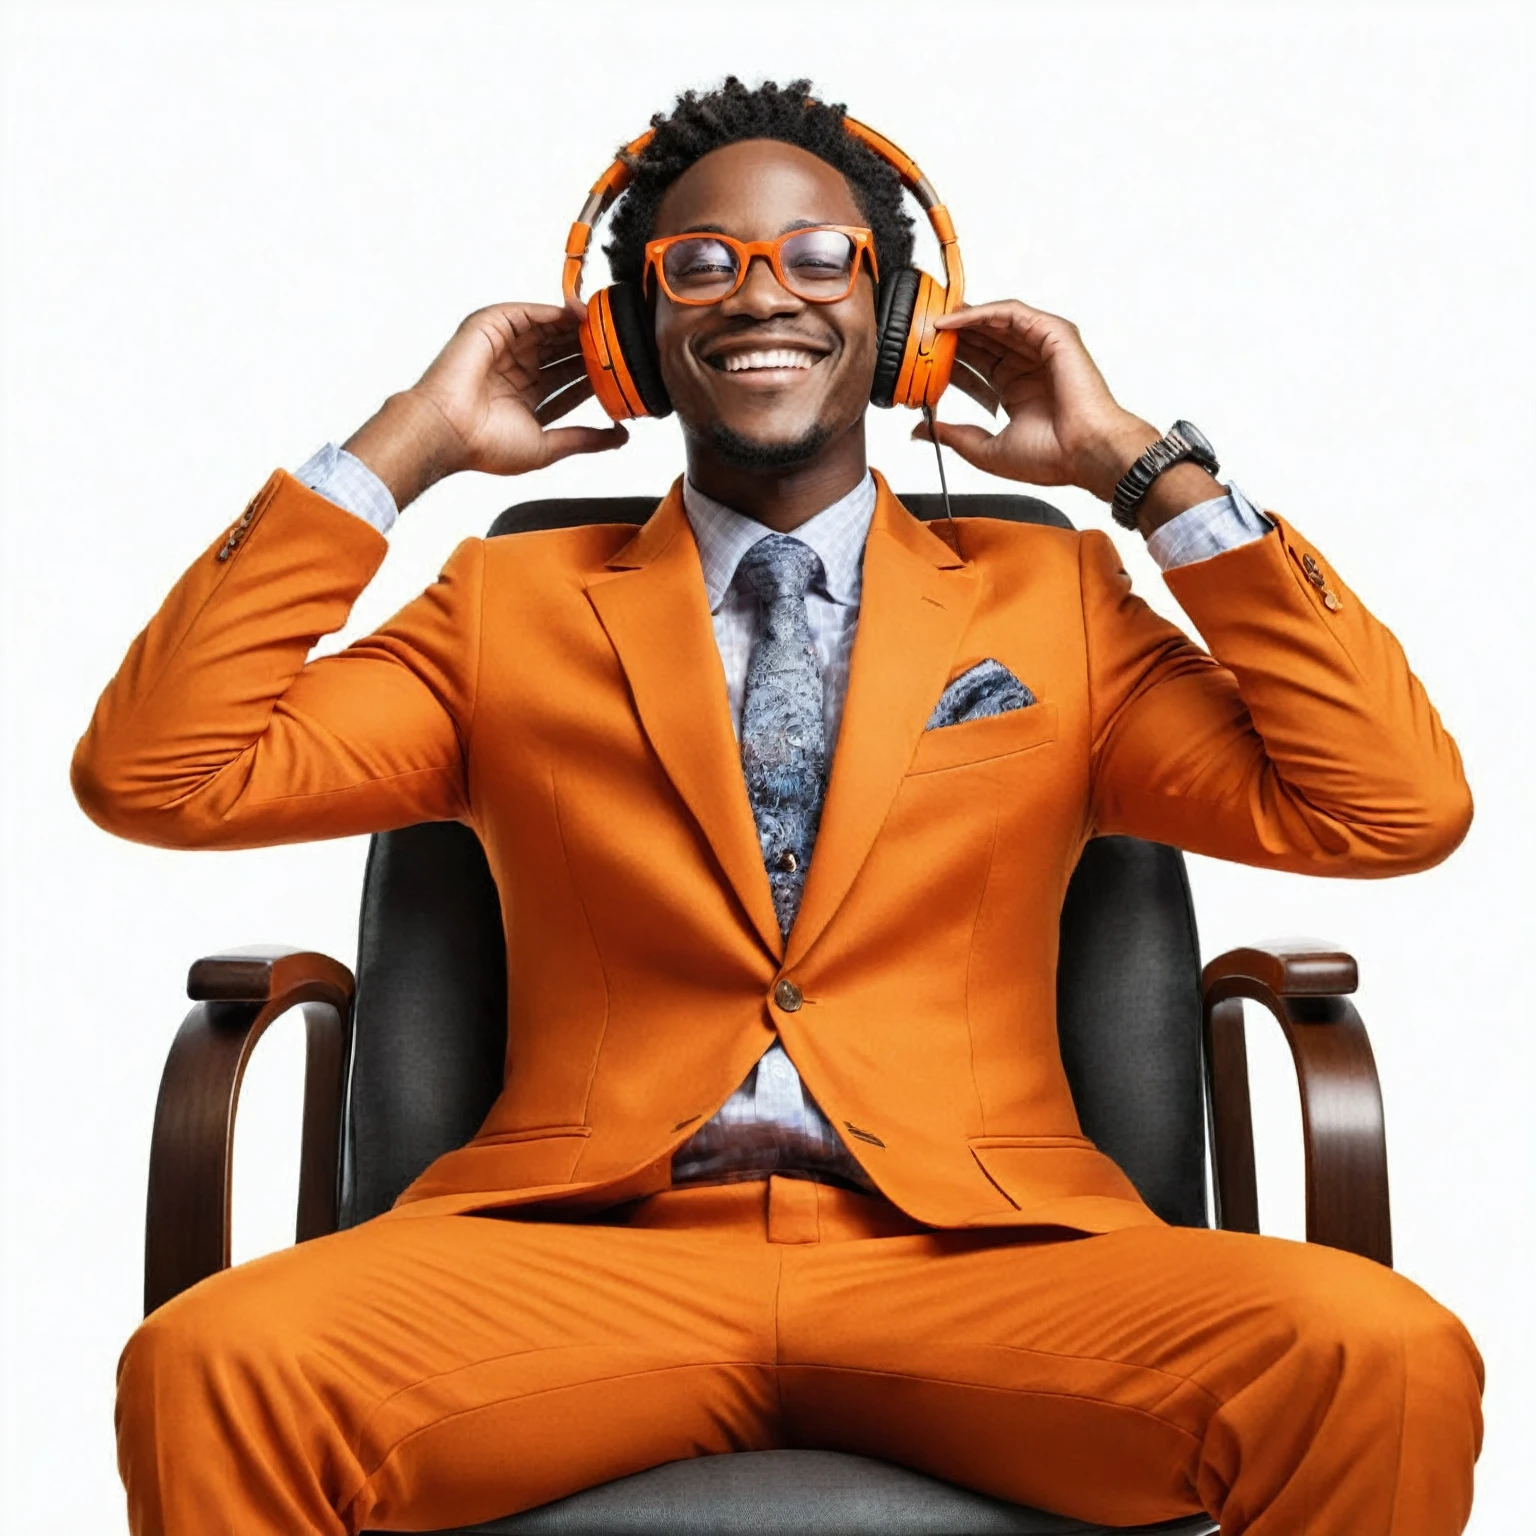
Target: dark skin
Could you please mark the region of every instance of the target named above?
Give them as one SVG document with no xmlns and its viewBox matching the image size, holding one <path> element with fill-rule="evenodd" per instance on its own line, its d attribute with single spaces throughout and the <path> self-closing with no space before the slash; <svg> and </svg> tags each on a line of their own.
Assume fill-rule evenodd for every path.
<svg viewBox="0 0 1536 1536">
<path fill-rule="evenodd" d="M 683 306 L 657 294 L 656 335 L 662 373 L 683 431 L 689 478 L 704 493 L 780 532 L 788 532 L 850 491 L 866 473 L 864 420 L 875 363 L 876 294 L 867 266 L 846 298 L 833 303 L 809 303 L 781 287 L 767 261 L 756 259 L 739 291 L 714 306 Z M 554 425 L 590 395 L 576 344 L 577 317 L 565 307 L 504 303 L 468 315 L 417 384 L 389 399 L 344 445 L 382 478 L 402 508 L 437 480 L 464 468 L 509 476 L 539 468 L 574 453 L 610 450 L 628 441 L 626 428 Z M 978 426 L 938 423 L 939 442 L 987 472 L 1041 486 L 1075 484 L 1108 502 L 1119 477 L 1161 432 L 1116 403 L 1072 323 L 1014 299 L 961 308 L 939 323 L 960 331 L 955 384 L 1009 418 L 996 434 Z M 669 188 L 658 210 L 656 235 L 708 228 L 750 241 L 771 238 L 798 224 L 863 225 L 855 197 L 840 173 L 807 151 L 775 141 L 749 139 L 701 157 Z M 1140 507 L 1144 535 L 1195 503 L 1222 494 L 1223 486 L 1198 466 L 1185 462 L 1159 475 Z M 787 465 L 744 464 L 718 443 L 716 424 L 766 450 L 802 443 L 813 427 L 826 429 L 816 450 Z M 767 348 L 795 350 L 801 367 L 764 366 L 728 372 L 719 366 L 728 352 L 761 354 Z"/>
<path fill-rule="evenodd" d="M 704 494 L 770 527 L 786 532 L 851 491 L 866 473 L 864 420 L 875 366 L 876 288 L 866 263 L 847 297 L 833 303 L 810 303 L 781 288 L 767 260 L 755 259 L 737 293 L 717 304 L 699 307 L 674 304 L 662 294 L 657 301 L 656 333 L 661 372 L 684 432 L 689 478 Z M 772 238 L 803 223 L 863 226 L 859 205 L 841 174 L 805 150 L 771 141 L 753 139 L 706 155 L 670 187 L 657 211 L 656 236 L 709 229 L 752 241 Z M 768 472 L 743 467 L 722 454 L 707 426 L 716 421 L 760 445 L 794 444 L 819 425 L 831 431 L 818 453 L 802 465 Z M 727 355 L 788 346 L 808 349 L 812 367 L 727 372 L 716 365 Z"/>
</svg>

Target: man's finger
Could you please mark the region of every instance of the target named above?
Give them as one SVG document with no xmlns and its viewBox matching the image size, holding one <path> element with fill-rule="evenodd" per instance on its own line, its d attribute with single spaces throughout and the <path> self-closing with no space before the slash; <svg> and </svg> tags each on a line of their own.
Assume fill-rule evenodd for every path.
<svg viewBox="0 0 1536 1536">
<path fill-rule="evenodd" d="M 589 380 L 584 377 L 549 394 L 540 403 L 533 413 L 541 425 L 546 425 L 563 417 L 593 395 L 593 388 Z"/>
<path fill-rule="evenodd" d="M 543 366 L 569 358 L 582 356 L 578 341 L 574 332 L 547 333 L 540 340 L 537 352 L 538 363 Z"/>
<path fill-rule="evenodd" d="M 956 357 L 986 378 L 990 378 L 1004 357 L 1009 354 L 1003 346 L 977 333 L 962 332 L 957 341 Z"/>
<path fill-rule="evenodd" d="M 541 398 L 546 398 L 575 379 L 586 376 L 584 360 L 579 356 L 544 364 L 539 370 L 537 385 Z"/>
<path fill-rule="evenodd" d="M 571 455 L 598 452 L 619 448 L 628 440 L 628 431 L 621 422 L 606 428 L 579 426 L 548 429 L 543 436 L 545 451 L 544 464 L 548 465 Z"/>
<path fill-rule="evenodd" d="M 573 313 L 563 305 L 513 302 L 488 306 L 488 310 L 502 314 L 519 334 L 532 326 L 573 328 L 575 323 Z"/>
<path fill-rule="evenodd" d="M 961 336 L 987 340 L 1015 354 L 1038 359 L 1053 345 L 1081 346 L 1076 326 L 1065 318 L 1034 309 L 1015 299 L 961 310 L 939 317 L 936 323 L 941 329 L 958 330 Z"/>
<path fill-rule="evenodd" d="M 952 369 L 950 383 L 975 401 L 995 417 L 1001 405 L 1001 399 L 997 392 L 983 375 L 957 356 Z"/>
<path fill-rule="evenodd" d="M 934 323 L 942 329 L 962 329 L 974 326 L 993 326 L 1031 324 L 1043 321 L 1070 324 L 1064 318 L 1031 306 L 1018 299 L 1004 299 L 973 305 L 963 305 L 958 309 L 939 316 Z"/>
</svg>

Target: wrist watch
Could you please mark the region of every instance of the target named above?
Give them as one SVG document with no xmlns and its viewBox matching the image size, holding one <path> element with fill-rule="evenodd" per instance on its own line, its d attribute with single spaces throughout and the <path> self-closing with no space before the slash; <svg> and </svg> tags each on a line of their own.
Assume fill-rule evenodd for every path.
<svg viewBox="0 0 1536 1536">
<path fill-rule="evenodd" d="M 1128 529 L 1137 528 L 1137 507 L 1159 474 L 1176 463 L 1190 459 L 1214 476 L 1220 468 L 1214 450 L 1202 433 L 1189 420 L 1177 420 L 1165 436 L 1147 448 L 1117 483 L 1112 498 L 1112 516 L 1117 523 Z"/>
</svg>

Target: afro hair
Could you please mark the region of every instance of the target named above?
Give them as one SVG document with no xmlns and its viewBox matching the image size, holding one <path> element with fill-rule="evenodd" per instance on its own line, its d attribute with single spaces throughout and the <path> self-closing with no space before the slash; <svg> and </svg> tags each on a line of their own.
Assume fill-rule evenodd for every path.
<svg viewBox="0 0 1536 1536">
<path fill-rule="evenodd" d="M 914 222 L 904 207 L 902 181 L 894 169 L 844 128 L 845 106 L 811 100 L 811 81 L 798 78 L 782 88 L 770 80 L 751 90 L 736 76 L 727 76 L 719 88 L 702 94 L 690 89 L 678 97 L 670 114 L 657 113 L 650 118 L 655 135 L 638 155 L 624 157 L 633 178 L 616 205 L 605 250 L 615 281 L 641 283 L 645 244 L 651 237 L 660 201 L 671 184 L 702 157 L 723 146 L 750 139 L 771 139 L 795 145 L 819 157 L 843 175 L 872 231 L 880 273 L 892 276 L 912 263 Z"/>
</svg>

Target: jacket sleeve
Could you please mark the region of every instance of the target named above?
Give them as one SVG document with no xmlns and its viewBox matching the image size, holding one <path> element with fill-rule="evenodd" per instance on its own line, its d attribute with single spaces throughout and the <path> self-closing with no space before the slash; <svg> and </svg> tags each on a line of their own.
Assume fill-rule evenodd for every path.
<svg viewBox="0 0 1536 1536">
<path fill-rule="evenodd" d="M 1420 870 L 1443 860 L 1466 835 L 1473 807 L 1458 751 L 1395 639 L 1288 523 L 1269 511 L 1276 527 L 1257 541 L 1166 573 L 1167 583 L 1211 650 L 1208 655 L 1133 594 L 1112 542 L 1100 531 L 1083 535 L 1080 553 L 1093 735 L 1092 831 L 1130 834 L 1231 861 L 1318 875 L 1381 876 Z"/>
<path fill-rule="evenodd" d="M 465 751 L 474 705 L 479 637 L 482 542 L 468 539 L 455 551 L 438 581 L 379 630 L 331 657 L 306 661 L 317 639 L 339 628 L 388 549 L 384 537 L 367 523 L 277 470 L 233 527 L 195 561 L 133 644 L 103 694 L 72 761 L 72 787 L 94 822 L 117 835 L 163 847 L 236 848 L 362 833 L 468 815 Z"/>
</svg>

